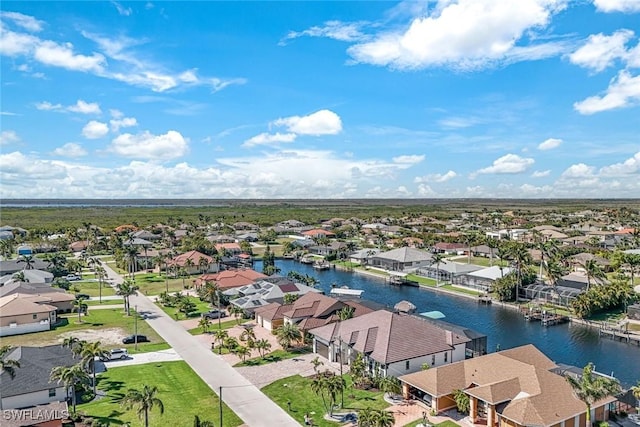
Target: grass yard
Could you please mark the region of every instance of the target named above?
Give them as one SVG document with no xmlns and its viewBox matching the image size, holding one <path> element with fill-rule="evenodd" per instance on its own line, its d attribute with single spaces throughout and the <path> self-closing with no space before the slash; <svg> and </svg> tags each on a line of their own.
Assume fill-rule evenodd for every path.
<svg viewBox="0 0 640 427">
<path fill-rule="evenodd" d="M 490 258 L 480 257 L 471 257 L 471 264 L 477 265 L 485 267 L 495 266 L 499 266 L 501 263 L 504 268 L 508 266 L 508 261 L 502 261 L 494 255 L 493 264 Z M 467 263 L 468 259 L 466 256 L 456 260 L 456 262 L 463 263 Z"/>
<path fill-rule="evenodd" d="M 21 345 L 32 346 L 42 346 L 60 343 L 65 336 L 76 331 L 83 336 L 87 335 L 96 337 L 87 340 L 96 341 L 101 340 L 100 335 L 101 330 L 110 329 L 120 329 L 123 335 L 134 334 L 134 316 L 126 316 L 123 309 L 109 309 L 93 310 L 89 309 L 88 316 L 81 316 L 82 322 L 78 324 L 78 317 L 76 313 L 61 315 L 63 322 L 53 330 L 6 337 L 1 338 L 3 345 L 17 346 Z M 152 341 L 148 343 L 139 343 L 137 352 L 155 351 L 169 348 L 168 344 L 142 319 L 138 319 L 137 326 L 139 334 L 145 335 Z M 121 343 L 108 343 L 102 340 L 103 345 L 107 348 L 126 347 L 130 352 L 134 352 L 134 345 L 125 345 Z"/>
<path fill-rule="evenodd" d="M 477 291 L 472 289 L 468 289 L 463 287 L 458 287 L 448 284 L 446 285 L 441 286 L 441 289 L 445 289 L 449 291 L 475 296 L 483 294 L 483 292 Z"/>
<path fill-rule="evenodd" d="M 220 328 L 218 328 L 218 319 L 211 319 L 211 324 L 209 327 L 209 333 L 219 329 L 226 330 L 224 329 L 229 329 L 237 325 L 237 322 L 234 320 L 224 320 L 229 318 L 221 319 Z M 199 335 L 204 333 L 204 331 L 201 327 L 194 328 L 187 331 L 192 335 Z"/>
<path fill-rule="evenodd" d="M 196 297 L 189 296 L 185 298 L 187 298 L 195 304 L 196 310 L 190 314 L 190 318 L 200 317 L 203 312 L 209 311 L 211 307 L 209 302 L 202 301 Z M 180 313 L 176 307 L 170 307 L 164 306 L 158 302 L 157 305 L 166 313 L 171 317 L 175 319 L 185 319 L 185 314 L 181 312 Z"/>
<path fill-rule="evenodd" d="M 86 300 L 85 303 L 90 307 L 89 309 L 90 311 L 92 306 L 102 306 L 109 305 L 124 304 L 124 299 L 120 298 L 118 299 L 103 299 L 101 303 L 99 300 Z"/>
<path fill-rule="evenodd" d="M 158 295 L 161 293 L 166 291 L 166 276 L 155 273 L 140 273 L 135 275 L 135 285 L 138 286 L 140 291 L 146 295 Z M 172 293 L 184 290 L 186 285 L 188 287 L 192 286 L 193 282 L 200 274 L 184 278 L 169 278 L 168 285 L 169 293 Z"/>
<path fill-rule="evenodd" d="M 277 362 L 282 360 L 294 358 L 301 355 L 310 353 L 311 349 L 308 347 L 303 347 L 303 348 L 287 351 L 279 349 L 265 355 L 264 358 L 256 357 L 249 359 L 244 362 L 237 363 L 234 367 L 255 366 L 264 365 L 270 363 Z M 252 350 L 253 354 L 257 354 L 257 350 Z"/>
<path fill-rule="evenodd" d="M 69 292 L 82 293 L 87 294 L 93 297 L 98 297 L 100 293 L 100 287 L 98 282 L 93 282 L 80 281 L 76 282 L 71 282 L 70 288 Z M 107 283 L 102 283 L 102 296 L 112 296 L 116 294 L 114 289 Z"/>
<path fill-rule="evenodd" d="M 157 409 L 150 411 L 149 424 L 157 426 L 179 426 L 192 425 L 194 415 L 198 415 L 201 420 L 207 420 L 219 425 L 218 415 L 219 400 L 213 392 L 184 361 L 152 363 L 135 366 L 112 368 L 98 376 L 98 388 L 106 392 L 105 398 L 79 405 L 77 410 L 111 425 L 122 425 L 141 426 L 145 423 L 137 417 L 135 410 L 125 411 L 118 401 L 130 388 L 141 389 L 145 385 L 156 386 L 158 390 L 157 396 L 163 403 L 165 413 L 161 415 Z M 243 423 L 226 405 L 223 405 L 223 427 L 235 427 Z"/>
<path fill-rule="evenodd" d="M 459 427 L 460 425 L 452 421 L 447 420 L 437 424 L 434 424 L 434 427 Z M 415 427 L 422 423 L 422 420 L 417 420 L 413 422 L 405 425 L 404 427 Z"/>
<path fill-rule="evenodd" d="M 412 274 L 408 274 L 406 277 L 407 280 L 412 281 L 419 283 L 420 286 L 426 286 L 435 287 L 436 285 L 436 280 L 434 279 L 429 278 Z"/>
<path fill-rule="evenodd" d="M 324 427 L 334 427 L 338 425 L 334 422 L 326 421 L 323 417 L 326 411 L 320 396 L 313 392 L 310 386 L 313 379 L 295 375 L 277 381 L 261 389 L 265 394 L 283 409 L 288 410 L 286 402 L 291 402 L 291 415 L 302 424 L 304 420 L 304 413 L 311 413 L 315 426 Z M 344 375 L 348 387 L 344 392 L 345 410 L 358 410 L 367 407 L 378 409 L 384 409 L 390 405 L 384 400 L 382 391 L 368 391 L 351 388 L 351 379 L 349 375 Z"/>
</svg>

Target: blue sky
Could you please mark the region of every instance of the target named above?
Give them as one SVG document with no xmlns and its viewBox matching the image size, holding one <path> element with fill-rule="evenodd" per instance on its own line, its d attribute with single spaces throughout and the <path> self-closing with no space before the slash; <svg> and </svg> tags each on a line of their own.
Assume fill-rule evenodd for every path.
<svg viewBox="0 0 640 427">
<path fill-rule="evenodd" d="M 0 198 L 442 198 L 487 197 L 527 198 L 640 197 L 640 0 L 445 0 L 422 2 L 1 2 L 1 86 Z"/>
</svg>

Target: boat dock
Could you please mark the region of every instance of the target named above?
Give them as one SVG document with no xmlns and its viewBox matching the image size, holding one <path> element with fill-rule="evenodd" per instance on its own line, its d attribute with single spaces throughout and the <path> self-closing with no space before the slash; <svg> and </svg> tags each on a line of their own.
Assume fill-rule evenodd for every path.
<svg viewBox="0 0 640 427">
<path fill-rule="evenodd" d="M 569 316 L 548 312 L 539 308 L 530 307 L 521 309 L 522 313 L 526 321 L 540 321 L 543 326 L 550 326 L 569 322 L 570 320 Z"/>
<path fill-rule="evenodd" d="M 478 295 L 478 303 L 487 305 L 491 305 L 492 303 L 492 299 L 490 295 L 486 294 L 482 295 Z"/>
<path fill-rule="evenodd" d="M 603 327 L 599 329 L 599 335 L 620 341 L 638 345 L 640 346 L 640 334 L 615 329 L 611 328 Z"/>
</svg>

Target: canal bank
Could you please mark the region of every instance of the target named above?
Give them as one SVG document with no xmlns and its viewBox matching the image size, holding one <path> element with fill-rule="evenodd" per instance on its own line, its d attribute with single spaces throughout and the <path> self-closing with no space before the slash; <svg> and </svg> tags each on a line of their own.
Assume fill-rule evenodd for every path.
<svg viewBox="0 0 640 427">
<path fill-rule="evenodd" d="M 292 260 L 277 260 L 276 265 L 285 276 L 291 271 L 307 274 L 318 279 L 320 287 L 327 295 L 334 285 L 364 290 L 363 298 L 371 300 L 390 308 L 403 299 L 410 301 L 417 307 L 417 312 L 439 311 L 445 314 L 445 321 L 474 329 L 488 336 L 489 350 L 493 352 L 496 348 L 505 349 L 530 343 L 535 345 L 557 363 L 563 363 L 581 367 L 590 362 L 594 363 L 598 371 L 616 376 L 627 386 L 634 384 L 640 379 L 640 347 L 609 339 L 600 339 L 597 328 L 591 328 L 579 323 L 568 323 L 545 328 L 538 323 L 525 321 L 518 310 L 498 304 L 486 305 L 477 303 L 473 296 L 453 294 L 443 289 L 434 290 L 427 287 L 408 287 L 389 285 L 384 279 L 332 269 L 320 271 L 314 270 L 312 266 L 298 263 Z M 259 260 L 254 267 L 259 272 L 262 268 L 262 264 Z"/>
</svg>

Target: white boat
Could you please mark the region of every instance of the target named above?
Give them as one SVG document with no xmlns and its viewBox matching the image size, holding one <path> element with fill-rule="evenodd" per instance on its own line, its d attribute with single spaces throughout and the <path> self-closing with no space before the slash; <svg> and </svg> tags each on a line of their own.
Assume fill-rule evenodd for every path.
<svg viewBox="0 0 640 427">
<path fill-rule="evenodd" d="M 330 290 L 330 294 L 335 295 L 344 296 L 348 296 L 361 297 L 361 296 L 364 291 L 365 290 L 351 289 L 349 288 L 345 286 L 346 287 L 335 287 Z"/>
<path fill-rule="evenodd" d="M 313 268 L 320 270 L 325 270 L 330 268 L 330 263 L 324 260 L 318 260 L 320 261 L 315 261 L 313 264 Z"/>
</svg>

